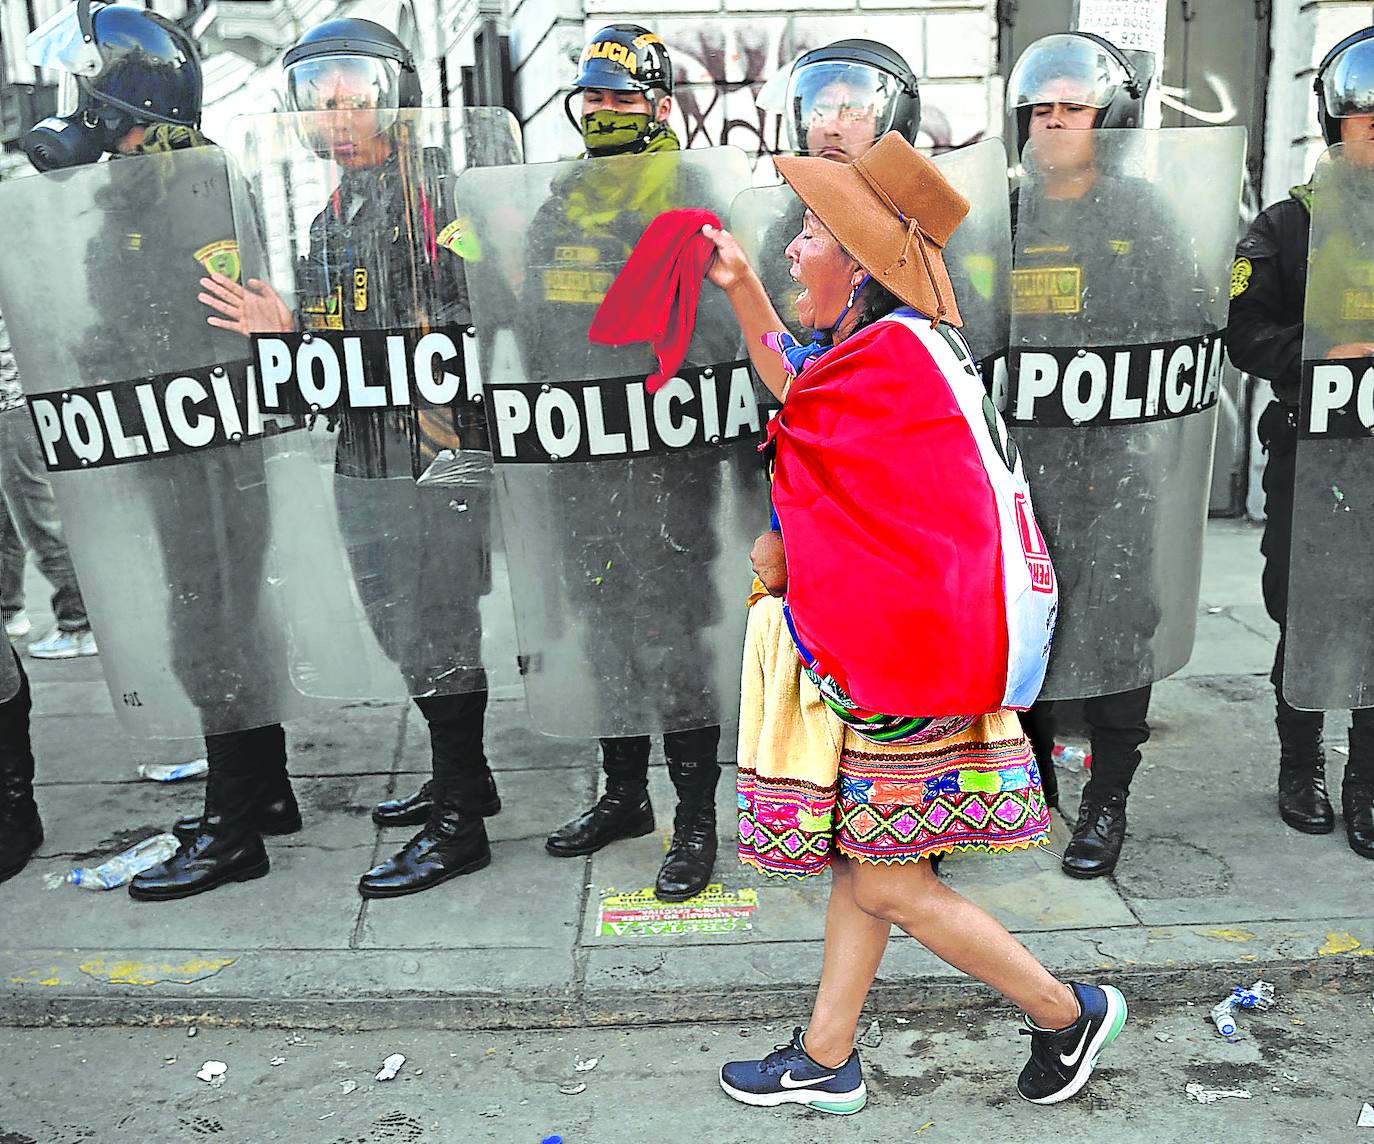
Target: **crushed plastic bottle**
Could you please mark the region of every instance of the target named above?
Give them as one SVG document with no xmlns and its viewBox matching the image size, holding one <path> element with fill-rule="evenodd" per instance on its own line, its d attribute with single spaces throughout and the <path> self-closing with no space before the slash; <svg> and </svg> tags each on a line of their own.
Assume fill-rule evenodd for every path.
<svg viewBox="0 0 1374 1144">
<path fill-rule="evenodd" d="M 1221 1035 L 1227 1037 L 1235 1035 L 1238 1029 L 1233 1012 L 1238 1009 L 1266 1010 L 1275 1004 L 1275 990 L 1272 984 L 1261 979 L 1256 981 L 1248 988 L 1237 986 L 1233 988 L 1232 993 L 1221 1001 L 1210 1010 L 1209 1016 Z"/>
<path fill-rule="evenodd" d="M 200 758 L 183 763 L 173 764 L 140 764 L 137 769 L 138 775 L 147 780 L 161 782 L 172 782 L 205 776 L 208 772 L 208 759 Z"/>
<path fill-rule="evenodd" d="M 1221 1035 L 1228 1038 L 1236 1034 L 1237 1028 L 1233 1012 L 1233 998 L 1228 997 L 1212 1008 L 1209 1015 L 1211 1020 Z"/>
<path fill-rule="evenodd" d="M 1056 743 L 1052 752 L 1054 763 L 1061 768 L 1072 770 L 1080 766 L 1084 769 L 1091 769 L 1092 754 L 1080 748 Z"/>
<path fill-rule="evenodd" d="M 1253 983 L 1249 988 L 1235 987 L 1232 994 L 1232 999 L 1235 1006 L 1241 1008 L 1263 1011 L 1272 1007 L 1275 1002 L 1275 990 L 1272 984 L 1261 979 Z"/>
<path fill-rule="evenodd" d="M 66 876 L 66 882 L 84 889 L 97 891 L 110 890 L 126 885 L 138 874 L 166 860 L 176 853 L 179 843 L 173 834 L 158 834 L 147 839 L 93 868 L 75 867 Z"/>
</svg>

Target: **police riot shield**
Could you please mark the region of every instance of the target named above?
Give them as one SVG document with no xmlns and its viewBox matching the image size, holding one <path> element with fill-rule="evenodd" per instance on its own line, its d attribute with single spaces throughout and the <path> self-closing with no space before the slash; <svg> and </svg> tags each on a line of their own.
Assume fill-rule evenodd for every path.
<svg viewBox="0 0 1374 1144">
<path fill-rule="evenodd" d="M 220 733 L 274 723 L 302 709 L 286 670 L 283 641 L 287 621 L 272 583 L 273 548 L 282 540 L 272 513 L 268 470 L 291 473 L 295 438 L 287 421 L 264 413 L 254 399 L 246 338 L 207 323 L 198 283 L 211 269 L 233 281 L 253 236 L 236 233 L 231 203 L 232 166 L 219 148 L 204 147 L 80 167 L 0 183 L 0 228 L 35 239 L 11 244 L 0 266 L 0 300 L 32 417 L 95 633 L 116 712 L 130 732 L 155 738 Z"/>
<path fill-rule="evenodd" d="M 1245 142 L 1242 128 L 1190 128 L 1169 130 L 1053 131 L 1032 139 L 1023 153 L 1025 176 L 1018 189 L 1013 246 L 1009 399 L 1005 417 L 1025 460 L 1040 523 L 1059 577 L 1060 609 L 1043 699 L 1120 694 L 1166 677 L 1187 663 L 1194 639 L 1228 292 Z"/>
<path fill-rule="evenodd" d="M 1296 455 L 1283 683 L 1284 699 L 1301 710 L 1374 707 L 1374 514 L 1374 273 L 1374 151 L 1367 143 L 1333 146 L 1318 163 L 1312 184 L 1310 241 L 1303 339 L 1303 371 Z M 1271 455 L 1271 466 L 1283 461 Z"/>
<path fill-rule="evenodd" d="M 323 550 L 305 576 L 283 577 L 292 679 L 307 694 L 343 698 L 392 698 L 460 693 L 488 687 L 487 663 L 516 680 L 514 636 L 505 576 L 493 576 L 492 467 L 464 260 L 479 254 L 461 221 L 454 196 L 457 173 L 470 162 L 520 162 L 519 126 L 505 109 L 404 109 L 382 130 L 375 110 L 253 115 L 236 120 L 232 137 L 248 191 L 236 204 L 241 230 L 254 225 L 263 235 L 261 265 L 246 267 L 245 277 L 263 281 L 283 302 L 258 307 L 250 333 L 258 400 L 263 411 L 299 417 L 317 470 L 297 488 L 275 481 L 281 519 L 314 519 Z M 327 561 L 338 550 L 347 554 L 341 565 Z M 324 610 L 329 623 L 312 622 Z"/>
<path fill-rule="evenodd" d="M 1011 261 L 1009 195 L 1005 154 L 999 141 L 987 140 L 933 158 L 943 175 L 970 203 L 970 212 L 950 240 L 943 254 L 961 313 L 964 335 L 981 367 L 989 373 L 998 361 L 1004 374 L 1008 339 L 1008 288 Z M 798 321 L 795 304 L 798 291 L 784 250 L 801 229 L 803 206 L 790 187 L 783 185 L 748 189 L 739 195 L 731 209 L 731 225 L 746 250 L 779 314 L 794 334 L 809 336 Z"/>
<path fill-rule="evenodd" d="M 647 344 L 602 345 L 588 339 L 593 317 L 650 223 L 670 210 L 706 207 L 723 219 L 735 194 L 749 184 L 749 166 L 742 151 L 720 148 L 466 171 L 458 178 L 459 197 L 481 256 L 467 263 L 479 350 L 490 354 L 485 391 L 527 699 L 534 722 L 545 733 L 572 737 L 629 735 L 711 726 L 736 716 L 751 540 L 767 526 L 767 499 L 756 448 L 763 423 L 736 324 L 723 293 L 704 282 L 684 357 L 660 386 L 648 386 L 657 359 Z M 675 324 L 666 296 L 644 297 L 601 319 L 619 329 Z M 672 245 L 657 228 L 639 256 L 663 260 Z M 665 284 L 673 277 L 666 263 L 658 277 Z M 675 315 L 691 321 L 691 304 Z"/>
</svg>

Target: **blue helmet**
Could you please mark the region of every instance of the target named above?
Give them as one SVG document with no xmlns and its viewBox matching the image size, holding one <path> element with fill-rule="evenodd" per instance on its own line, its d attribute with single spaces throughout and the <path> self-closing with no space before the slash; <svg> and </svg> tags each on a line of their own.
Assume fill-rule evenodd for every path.
<svg viewBox="0 0 1374 1144">
<path fill-rule="evenodd" d="M 198 53 L 190 36 L 179 26 L 155 12 L 125 4 L 107 4 L 94 0 L 76 0 L 27 37 L 28 58 L 34 65 L 64 73 L 58 116 L 39 122 L 21 143 L 39 170 L 92 161 L 134 127 L 157 123 L 197 127 L 202 114 L 203 82 Z"/>
</svg>

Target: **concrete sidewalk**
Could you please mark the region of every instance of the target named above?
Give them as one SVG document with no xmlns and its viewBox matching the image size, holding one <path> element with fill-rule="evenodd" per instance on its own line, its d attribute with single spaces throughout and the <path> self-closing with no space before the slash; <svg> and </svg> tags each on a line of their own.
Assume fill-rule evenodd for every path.
<svg viewBox="0 0 1374 1144">
<path fill-rule="evenodd" d="M 597 778 L 595 745 L 542 738 L 528 728 L 517 696 L 493 702 L 488 746 L 506 809 L 488 824 L 496 857 L 492 868 L 424 894 L 388 902 L 362 902 L 354 886 L 358 875 L 404 842 L 410 831 L 378 831 L 367 816 L 376 800 L 420 782 L 427 767 L 428 735 L 406 704 L 356 704 L 289 727 L 292 767 L 307 823 L 303 833 L 271 842 L 271 877 L 175 904 L 136 904 L 124 894 L 45 888 L 45 879 L 164 829 L 201 799 L 200 783 L 161 786 L 136 780 L 137 763 L 191 757 L 196 744 L 136 743 L 119 732 L 96 660 L 30 664 L 35 690 L 35 735 L 47 845 L 23 874 L 0 887 L 0 1019 L 6 1022 L 226 1020 L 261 1025 L 360 1027 L 452 1025 L 506 1027 L 801 1016 L 819 975 L 826 884 L 771 883 L 740 868 L 733 858 L 733 771 L 722 782 L 720 887 L 685 908 L 662 907 L 648 893 L 670 826 L 672 798 L 662 766 L 652 775 L 659 834 L 614 846 L 589 859 L 554 860 L 543 851 L 544 834 L 589 803 Z M 1069 881 L 1049 851 L 1001 858 L 962 857 L 944 867 L 950 882 L 995 913 L 1053 969 L 1080 978 L 1111 977 L 1135 996 L 1203 1000 L 1266 973 L 1321 979 L 1374 972 L 1374 865 L 1350 853 L 1342 833 L 1314 838 L 1284 828 L 1272 807 L 1276 760 L 1268 673 L 1275 633 L 1259 601 L 1258 529 L 1231 521 L 1210 527 L 1197 648 L 1189 668 L 1155 688 L 1152 738 L 1132 795 L 1130 838 L 1114 879 Z M 990 995 L 905 939 L 886 956 L 875 1001 L 887 1007 L 971 1004 Z M 1063 772 L 1064 806 L 1076 810 L 1083 774 Z M 1344 719 L 1331 717 L 1332 771 L 1342 763 Z M 1051 849 L 1060 850 L 1068 832 L 1060 820 Z"/>
</svg>

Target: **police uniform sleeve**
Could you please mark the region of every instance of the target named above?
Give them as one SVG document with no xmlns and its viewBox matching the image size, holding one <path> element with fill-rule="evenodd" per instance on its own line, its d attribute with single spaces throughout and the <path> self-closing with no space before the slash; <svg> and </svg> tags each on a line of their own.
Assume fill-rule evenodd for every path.
<svg viewBox="0 0 1374 1144">
<path fill-rule="evenodd" d="M 1300 316 L 1287 313 L 1278 236 L 1269 210 L 1258 215 L 1237 247 L 1231 278 L 1227 346 L 1232 363 L 1242 370 L 1270 381 L 1281 401 L 1297 403 L 1300 384 L 1303 326 Z"/>
<path fill-rule="evenodd" d="M 425 153 L 426 181 L 433 188 L 436 201 L 434 205 L 438 269 L 434 300 L 435 311 L 433 318 L 435 324 L 467 324 L 472 318 L 464 260 L 467 253 L 467 224 L 461 217 L 454 198 L 453 180 L 450 176 L 446 155 L 440 148 L 427 148 Z"/>
</svg>

